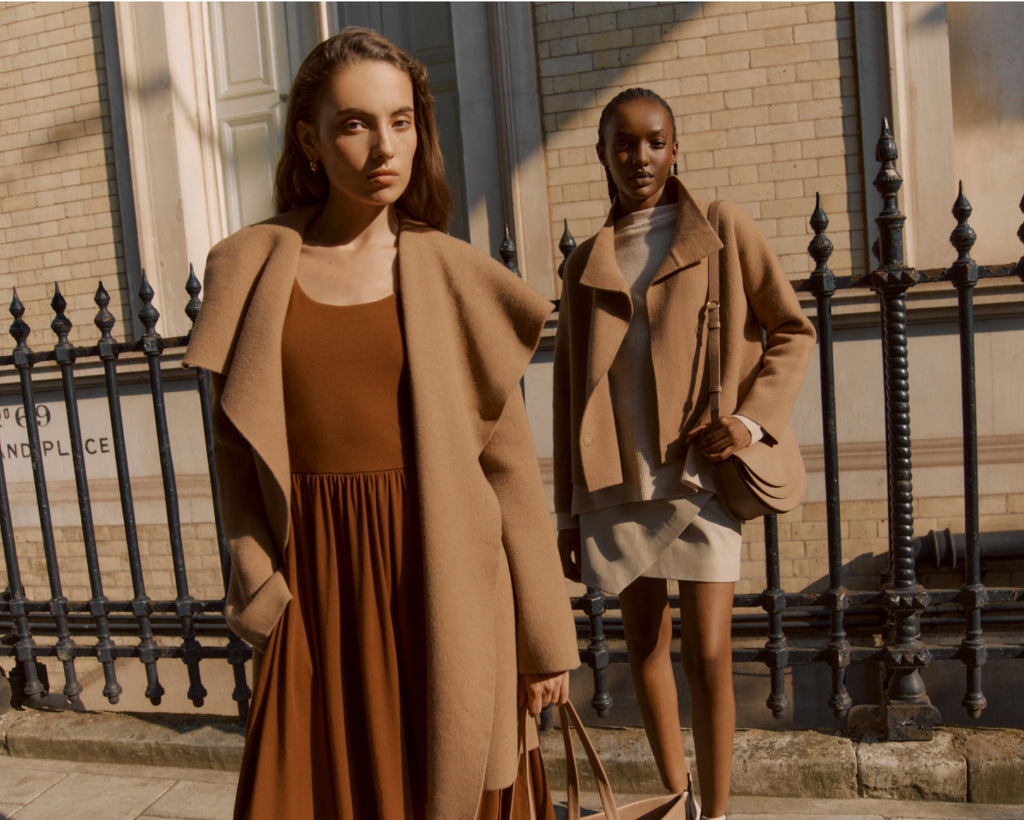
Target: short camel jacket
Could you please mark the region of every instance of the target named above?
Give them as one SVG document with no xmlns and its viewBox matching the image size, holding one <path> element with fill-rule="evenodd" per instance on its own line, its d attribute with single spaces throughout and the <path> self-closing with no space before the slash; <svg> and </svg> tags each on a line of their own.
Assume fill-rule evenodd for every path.
<svg viewBox="0 0 1024 820">
<path fill-rule="evenodd" d="M 538 340 L 551 304 L 502 266 L 466 244 L 414 222 L 402 220 L 398 243 L 398 294 L 411 387 L 416 479 L 424 561 L 429 761 L 428 796 L 431 817 L 473 818 L 481 791 L 509 785 L 516 771 L 517 672 L 557 672 L 579 664 L 573 620 L 559 565 L 551 522 L 519 383 Z M 203 305 L 184 361 L 213 373 L 219 504 L 233 562 L 225 613 L 232 629 L 260 649 L 291 597 L 280 569 L 289 527 L 290 481 L 281 357 L 282 330 L 299 260 L 303 230 L 317 211 L 311 206 L 244 229 L 215 246 L 207 261 Z"/>
<path fill-rule="evenodd" d="M 651 357 L 657 393 L 658 433 L 662 464 L 685 457 L 685 433 L 709 419 L 705 329 L 709 255 L 720 252 L 721 352 L 721 414 L 742 414 L 759 424 L 770 437 L 777 438 L 786 424 L 802 382 L 815 334 L 765 237 L 740 207 L 722 202 L 718 235 L 706 218 L 710 202 L 694 200 L 677 177 L 670 177 L 668 183 L 676 192 L 678 213 L 673 243 L 646 292 L 651 331 Z M 633 310 L 629 289 L 614 259 L 614 207 L 602 229 L 573 252 L 565 265 L 554 359 L 554 416 L 555 509 L 561 521 L 569 521 L 574 484 L 582 493 L 620 484 L 623 476 L 608 372 L 624 338 Z M 762 355 L 761 327 L 767 335 L 767 348 Z"/>
</svg>

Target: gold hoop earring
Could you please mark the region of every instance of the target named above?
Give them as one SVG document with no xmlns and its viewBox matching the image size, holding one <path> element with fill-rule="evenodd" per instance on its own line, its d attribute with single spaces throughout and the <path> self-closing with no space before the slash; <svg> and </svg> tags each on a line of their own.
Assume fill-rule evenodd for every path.
<svg viewBox="0 0 1024 820">
<path fill-rule="evenodd" d="M 316 173 L 318 169 L 318 159 L 311 159 L 309 162 L 309 167 L 312 173 Z"/>
</svg>

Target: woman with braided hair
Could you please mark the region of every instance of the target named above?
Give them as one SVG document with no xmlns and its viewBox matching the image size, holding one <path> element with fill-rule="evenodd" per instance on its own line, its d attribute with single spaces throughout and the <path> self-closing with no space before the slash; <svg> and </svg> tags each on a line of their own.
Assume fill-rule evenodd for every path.
<svg viewBox="0 0 1024 820">
<path fill-rule="evenodd" d="M 787 423 L 813 345 L 814 333 L 764 236 L 738 206 L 720 202 L 717 230 L 707 219 L 711 203 L 693 199 L 673 170 L 678 152 L 674 117 L 668 104 L 649 89 L 630 88 L 613 98 L 602 112 L 596 149 L 607 177 L 612 209 L 603 228 L 574 251 L 565 266 L 555 351 L 554 430 L 555 452 L 555 501 L 564 574 L 619 598 L 633 678 L 647 734 L 664 783 L 671 792 L 688 792 L 692 788 L 681 736 L 677 693 L 671 659 L 672 619 L 668 604 L 668 580 L 679 584 L 682 667 L 688 683 L 701 798 L 705 820 L 724 817 L 727 810 L 735 721 L 731 649 L 731 616 L 734 587 L 740 575 L 741 525 L 715 492 L 713 465 L 764 436 L 777 438 Z M 706 362 L 707 259 L 717 253 L 720 264 L 722 417 L 711 420 Z M 687 804 L 689 816 L 698 817 L 691 792 Z M 761 328 L 768 339 L 762 352 Z"/>
</svg>

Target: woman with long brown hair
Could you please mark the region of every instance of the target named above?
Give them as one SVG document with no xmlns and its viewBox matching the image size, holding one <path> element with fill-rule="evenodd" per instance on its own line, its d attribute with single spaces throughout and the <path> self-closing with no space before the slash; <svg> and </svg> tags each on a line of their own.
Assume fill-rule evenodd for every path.
<svg viewBox="0 0 1024 820">
<path fill-rule="evenodd" d="M 727 809 L 735 723 L 730 627 L 734 586 L 740 575 L 741 524 L 716 492 L 713 466 L 763 436 L 780 437 L 800 386 L 815 335 L 765 238 L 740 208 L 722 201 L 715 226 L 707 219 L 712 203 L 693 199 L 673 170 L 678 150 L 673 112 L 665 101 L 649 89 L 629 88 L 613 98 L 601 113 L 596 154 L 605 170 L 612 205 L 603 229 L 576 249 L 565 266 L 555 353 L 555 499 L 563 566 L 567 576 L 619 597 L 633 679 L 647 734 L 665 786 L 674 793 L 690 792 L 691 782 L 683 747 L 671 648 L 673 625 L 668 603 L 668 580 L 678 582 L 682 665 L 690 690 L 691 715 L 704 819 L 721 820 Z M 710 418 L 707 361 L 708 258 L 717 253 L 720 263 L 722 418 Z M 691 792 L 686 803 L 689 818 L 698 816 Z M 762 353 L 761 329 L 768 343 Z"/>
<path fill-rule="evenodd" d="M 318 46 L 302 64 L 289 95 L 284 148 L 276 175 L 277 218 L 241 230 L 212 249 L 207 263 L 204 302 L 185 362 L 212 371 L 220 507 L 233 561 L 225 612 L 231 628 L 254 646 L 257 668 L 235 818 L 497 818 L 517 771 L 519 706 L 533 712 L 568 699 L 568 670 L 578 664 L 575 635 L 519 383 L 551 305 L 493 260 L 443 233 L 451 210 L 424 66 L 376 33 L 350 28 Z M 551 809 L 537 753 L 528 759 L 542 813 Z"/>
</svg>

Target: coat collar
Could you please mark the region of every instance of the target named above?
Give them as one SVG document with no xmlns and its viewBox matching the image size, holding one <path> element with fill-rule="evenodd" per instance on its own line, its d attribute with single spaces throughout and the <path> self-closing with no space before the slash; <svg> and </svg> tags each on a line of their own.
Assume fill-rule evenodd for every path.
<svg viewBox="0 0 1024 820">
<path fill-rule="evenodd" d="M 677 203 L 677 216 L 673 241 L 669 251 L 652 280 L 654 284 L 720 250 L 723 244 L 706 218 L 702 209 L 689 193 L 679 178 L 672 175 L 665 184 L 675 192 Z M 595 289 L 626 293 L 628 288 L 615 260 L 614 243 L 614 228 L 617 204 L 613 202 L 606 221 L 595 237 L 590 257 L 580 279 L 581 284 Z"/>
<path fill-rule="evenodd" d="M 244 313 L 221 400 L 224 411 L 270 470 L 283 492 L 290 486 L 290 464 L 288 459 L 282 372 L 281 337 L 301 252 L 304 230 L 319 211 L 319 206 L 308 206 L 282 215 L 259 226 L 271 241 L 271 247 Z"/>
</svg>

